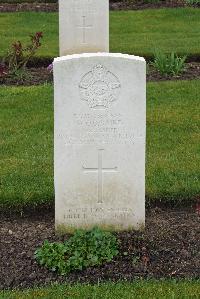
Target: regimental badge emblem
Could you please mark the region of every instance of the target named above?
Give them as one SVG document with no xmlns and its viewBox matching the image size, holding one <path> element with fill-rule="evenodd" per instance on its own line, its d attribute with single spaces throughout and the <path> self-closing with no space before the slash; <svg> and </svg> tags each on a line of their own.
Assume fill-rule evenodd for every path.
<svg viewBox="0 0 200 299">
<path fill-rule="evenodd" d="M 94 66 L 92 70 L 84 75 L 80 82 L 79 87 L 81 99 L 87 102 L 90 108 L 109 108 L 110 104 L 118 99 L 120 91 L 121 85 L 118 78 L 105 67 L 100 64 Z"/>
</svg>

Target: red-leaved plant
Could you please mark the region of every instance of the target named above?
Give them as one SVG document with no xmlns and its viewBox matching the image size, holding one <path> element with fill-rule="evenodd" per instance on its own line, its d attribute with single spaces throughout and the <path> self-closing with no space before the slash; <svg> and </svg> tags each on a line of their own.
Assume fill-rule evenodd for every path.
<svg viewBox="0 0 200 299">
<path fill-rule="evenodd" d="M 20 41 L 13 42 L 6 56 L 3 60 L 3 64 L 0 65 L 4 66 L 4 71 L 2 71 L 3 66 L 2 68 L 1 66 L 0 71 L 1 75 L 3 72 L 7 74 L 17 74 L 15 73 L 21 70 L 24 70 L 28 62 L 35 54 L 38 49 L 41 45 L 41 38 L 43 37 L 43 33 L 41 32 L 37 32 L 33 35 L 30 35 L 30 39 L 31 41 L 29 45 L 25 46 L 24 47 Z"/>
</svg>

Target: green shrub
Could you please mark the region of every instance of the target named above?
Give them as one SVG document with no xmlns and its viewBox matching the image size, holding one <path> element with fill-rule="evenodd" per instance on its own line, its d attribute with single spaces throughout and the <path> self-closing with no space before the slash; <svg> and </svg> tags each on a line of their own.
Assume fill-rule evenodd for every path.
<svg viewBox="0 0 200 299">
<path fill-rule="evenodd" d="M 170 54 L 165 54 L 160 51 L 156 51 L 154 55 L 154 62 L 150 64 L 152 64 L 162 75 L 169 75 L 176 76 L 180 74 L 184 71 L 185 67 L 185 63 L 186 59 L 187 56 L 179 57 L 173 52 Z"/>
<path fill-rule="evenodd" d="M 200 5 L 200 0 L 185 0 L 185 3 L 189 5 Z"/>
<path fill-rule="evenodd" d="M 103 231 L 98 228 L 93 228 L 91 231 L 77 230 L 73 236 L 63 243 L 50 243 L 47 241 L 44 242 L 43 246 L 35 251 L 35 257 L 39 264 L 46 267 L 52 271 L 57 271 L 59 274 L 64 275 L 74 270 L 81 270 L 87 267 L 91 266 L 100 265 L 104 262 L 108 262 L 112 260 L 114 256 L 118 255 L 118 243 L 116 237 L 112 233 Z"/>
</svg>

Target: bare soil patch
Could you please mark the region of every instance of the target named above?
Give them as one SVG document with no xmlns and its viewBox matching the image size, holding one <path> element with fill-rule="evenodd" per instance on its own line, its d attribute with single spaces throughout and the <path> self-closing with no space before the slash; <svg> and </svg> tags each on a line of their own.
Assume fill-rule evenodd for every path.
<svg viewBox="0 0 200 299">
<path fill-rule="evenodd" d="M 41 267 L 37 264 L 33 257 L 35 249 L 42 244 L 45 239 L 52 241 L 62 241 L 69 236 L 59 237 L 55 235 L 54 228 L 54 216 L 52 212 L 49 212 L 21 217 L 14 216 L 10 217 L 6 216 L 1 216 L 0 223 L 0 255 L 1 265 L 0 288 L 30 287 L 48 284 L 52 282 L 57 282 L 61 283 L 70 282 L 88 282 L 92 283 L 100 281 L 110 280 L 114 281 L 123 280 L 130 280 L 140 278 L 200 278 L 200 237 L 199 239 L 200 227 L 199 216 L 196 210 L 188 209 L 176 210 L 168 209 L 152 208 L 147 211 L 146 224 L 146 228 L 143 233 L 134 231 L 117 233 L 120 243 L 120 254 L 111 262 L 99 267 L 92 267 L 82 271 L 77 271 L 65 276 L 60 276 Z"/>
<path fill-rule="evenodd" d="M 48 71 L 46 67 L 41 67 L 35 68 L 31 67 L 33 68 L 29 68 L 29 74 L 26 78 L 22 79 L 8 76 L 0 76 L 0 85 L 14 85 L 19 86 L 23 85 L 24 86 L 37 85 L 45 83 L 52 83 L 53 81 L 53 74 Z M 187 65 L 185 71 L 179 76 L 164 76 L 162 75 L 156 70 L 152 67 L 148 67 L 147 74 L 147 81 L 155 81 L 176 80 L 185 80 L 200 79 L 200 62 L 190 62 L 192 63 L 187 63 Z"/>
<path fill-rule="evenodd" d="M 157 3 L 146 3 L 142 0 L 138 0 L 137 3 L 131 3 L 131 1 L 125 1 L 127 2 L 121 1 L 110 1 L 110 10 L 135 10 L 145 9 L 174 8 L 183 7 L 187 6 L 184 0 L 164 0 Z M 1 3 L 0 6 L 0 12 L 9 12 L 30 11 L 34 11 L 53 12 L 58 11 L 58 4 L 56 3 L 20 3 L 16 4 L 6 3 Z M 191 5 L 194 7 L 200 7 L 200 4 L 195 4 L 197 5 Z"/>
<path fill-rule="evenodd" d="M 174 8 L 185 7 L 187 6 L 184 0 L 161 0 L 160 2 L 154 3 L 144 3 L 146 2 L 142 0 L 138 0 L 136 4 L 133 0 L 131 4 L 131 1 L 124 1 L 110 2 L 110 9 L 113 10 L 136 10 L 151 9 L 170 8 Z M 198 7 L 198 5 L 191 5 L 194 7 Z"/>
<path fill-rule="evenodd" d="M 0 85 L 9 85 L 24 86 L 37 85 L 45 83 L 49 83 L 53 82 L 53 74 L 48 71 L 46 67 L 42 67 L 36 68 L 33 67 L 28 69 L 28 73 L 26 77 L 24 78 L 15 77 L 11 76 L 0 76 Z"/>
<path fill-rule="evenodd" d="M 1 3 L 0 6 L 0 12 L 14 12 L 27 11 L 46 12 L 53 12 L 58 11 L 58 4 L 56 3 L 17 3 L 13 4 L 9 3 Z"/>
</svg>

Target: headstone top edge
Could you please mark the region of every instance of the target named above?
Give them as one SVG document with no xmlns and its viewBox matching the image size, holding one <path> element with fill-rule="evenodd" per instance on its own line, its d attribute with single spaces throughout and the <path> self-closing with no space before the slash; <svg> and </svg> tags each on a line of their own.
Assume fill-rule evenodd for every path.
<svg viewBox="0 0 200 299">
<path fill-rule="evenodd" d="M 97 53 L 89 53 L 75 54 L 54 58 L 53 64 L 58 63 L 65 61 L 76 59 L 84 58 L 101 57 L 106 57 L 119 58 L 133 60 L 137 61 L 146 62 L 144 58 L 142 57 L 127 54 L 117 53 L 108 53 L 101 52 Z"/>
</svg>

